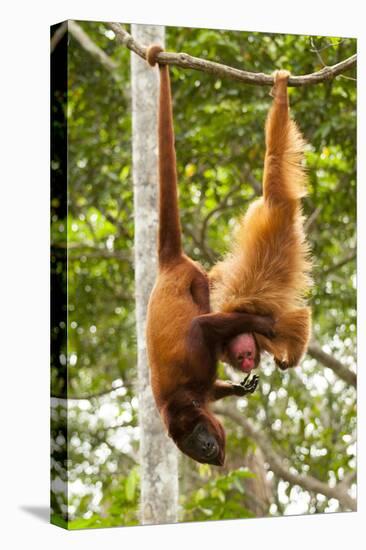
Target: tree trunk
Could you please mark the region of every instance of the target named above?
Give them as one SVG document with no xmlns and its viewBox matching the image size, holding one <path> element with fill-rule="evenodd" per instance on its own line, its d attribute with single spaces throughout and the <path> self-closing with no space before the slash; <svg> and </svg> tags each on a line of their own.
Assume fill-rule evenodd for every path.
<svg viewBox="0 0 366 550">
<path fill-rule="evenodd" d="M 142 524 L 172 523 L 177 521 L 178 482 L 176 449 L 165 433 L 161 420 L 156 409 L 149 381 L 149 371 L 147 359 L 145 331 L 147 303 L 156 277 L 157 261 L 157 160 L 157 109 L 159 78 L 158 70 L 148 66 L 147 62 L 133 53 L 131 55 L 132 89 L 133 175 L 135 220 L 135 272 L 139 399 L 140 453 L 141 493 L 140 519 Z M 164 28 L 156 26 L 132 25 L 132 36 L 145 46 L 154 43 L 164 44 Z"/>
</svg>

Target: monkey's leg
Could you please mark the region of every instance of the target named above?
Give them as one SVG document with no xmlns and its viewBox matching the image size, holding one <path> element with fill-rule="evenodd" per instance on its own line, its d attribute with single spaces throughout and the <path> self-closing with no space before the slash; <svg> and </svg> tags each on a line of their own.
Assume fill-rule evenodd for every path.
<svg viewBox="0 0 366 550">
<path fill-rule="evenodd" d="M 236 396 L 240 397 L 254 392 L 258 384 L 259 377 L 254 374 L 253 378 L 248 382 L 249 374 L 244 381 L 240 384 L 236 384 L 231 382 L 227 382 L 220 380 L 216 380 L 214 384 L 211 396 L 211 400 L 214 401 L 230 396 Z"/>
<path fill-rule="evenodd" d="M 268 114 L 266 124 L 266 149 L 263 179 L 263 194 L 266 204 L 286 204 L 287 209 L 292 208 L 285 213 L 289 216 L 295 213 L 298 202 L 305 192 L 306 177 L 301 162 L 303 157 L 304 143 L 302 136 L 295 123 L 289 115 L 289 105 L 287 87 L 289 72 L 280 70 L 274 73 L 275 83 L 273 90 L 274 101 Z"/>
<path fill-rule="evenodd" d="M 199 306 L 200 312 L 205 313 L 210 312 L 210 307 L 209 284 L 208 279 L 205 275 L 200 273 L 195 276 L 192 281 L 190 288 L 191 293 L 193 301 Z"/>
<path fill-rule="evenodd" d="M 285 150 L 286 144 L 285 140 L 286 136 L 287 126 L 289 119 L 289 108 L 287 84 L 290 73 L 287 71 L 281 70 L 274 73 L 275 84 L 271 92 L 274 99 L 273 103 L 266 121 L 266 152 L 267 158 L 265 162 L 268 166 L 264 166 L 267 168 L 281 159 Z M 278 174 L 273 173 L 274 176 L 273 181 L 278 180 Z M 272 166 L 275 170 L 276 166 Z M 268 175 L 272 176 L 272 172 Z M 277 171 L 279 167 L 277 165 Z"/>
</svg>

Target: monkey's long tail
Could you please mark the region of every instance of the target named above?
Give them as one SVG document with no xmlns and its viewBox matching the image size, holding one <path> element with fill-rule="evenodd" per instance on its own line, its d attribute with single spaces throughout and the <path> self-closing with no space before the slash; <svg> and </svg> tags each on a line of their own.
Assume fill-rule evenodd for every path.
<svg viewBox="0 0 366 550">
<path fill-rule="evenodd" d="M 170 78 L 168 65 L 159 65 L 160 73 L 160 86 L 159 109 L 158 127 L 159 145 L 159 243 L 158 247 L 159 253 L 159 262 L 161 265 L 180 257 L 182 253 L 181 236 L 181 229 L 179 215 L 177 184 L 176 157 L 174 141 L 174 134 Z M 152 45 L 147 50 L 146 59 L 151 66 L 155 65 L 157 61 L 157 55 L 164 50 L 160 45 Z"/>
</svg>

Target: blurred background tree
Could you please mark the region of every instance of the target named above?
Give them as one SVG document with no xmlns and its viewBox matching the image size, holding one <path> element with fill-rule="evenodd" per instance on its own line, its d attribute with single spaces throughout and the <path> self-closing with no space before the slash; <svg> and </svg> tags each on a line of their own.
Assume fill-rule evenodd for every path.
<svg viewBox="0 0 366 550">
<path fill-rule="evenodd" d="M 68 128 L 68 218 L 56 210 L 52 218 L 53 250 L 64 249 L 66 228 L 68 241 L 68 407 L 62 399 L 53 399 L 53 514 L 56 522 L 68 512 L 69 528 L 95 527 L 138 524 L 139 483 L 135 321 L 133 247 L 134 230 L 131 170 L 131 115 L 130 52 L 117 42 L 114 32 L 104 23 L 78 22 L 69 27 L 67 124 Z M 356 246 L 356 84 L 353 70 L 328 82 L 290 90 L 291 109 L 308 143 L 305 157 L 309 175 L 309 195 L 304 202 L 307 230 L 315 261 L 313 290 L 310 299 L 314 312 L 313 341 L 302 366 L 282 374 L 268 360 L 262 363 L 259 389 L 249 398 L 227 400 L 216 405 L 227 431 L 227 460 L 223 469 L 197 464 L 180 455 L 180 521 L 189 521 L 343 511 L 355 508 L 356 444 L 356 317 L 355 268 Z M 270 100 L 267 87 L 252 86 L 190 70 L 171 67 L 184 248 L 208 269 L 225 251 L 234 221 L 260 191 L 264 152 L 264 123 Z M 166 49 L 189 54 L 255 72 L 271 73 L 275 68 L 287 68 L 295 75 L 308 74 L 355 54 L 356 39 L 166 27 Z M 65 393 L 59 363 L 52 363 L 52 394 L 57 397 Z M 65 492 L 65 477 L 56 459 L 66 443 L 67 437 L 68 499 Z M 220 364 L 221 376 L 236 379 L 236 374 Z M 67 414 L 67 436 L 62 429 Z"/>
</svg>

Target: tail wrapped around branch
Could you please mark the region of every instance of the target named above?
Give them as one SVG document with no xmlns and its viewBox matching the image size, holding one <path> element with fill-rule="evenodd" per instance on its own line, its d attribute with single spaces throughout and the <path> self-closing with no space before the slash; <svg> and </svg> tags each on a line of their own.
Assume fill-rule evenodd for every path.
<svg viewBox="0 0 366 550">
<path fill-rule="evenodd" d="M 158 246 L 159 254 L 159 265 L 166 265 L 180 257 L 182 253 L 181 240 L 181 230 L 179 217 L 177 183 L 176 158 L 174 139 L 172 104 L 169 70 L 167 65 L 159 65 L 160 75 L 159 120 L 158 128 L 159 142 L 159 242 Z M 160 45 L 152 45 L 147 49 L 146 56 L 148 62 L 152 67 L 156 64 L 158 54 L 164 50 Z"/>
</svg>

